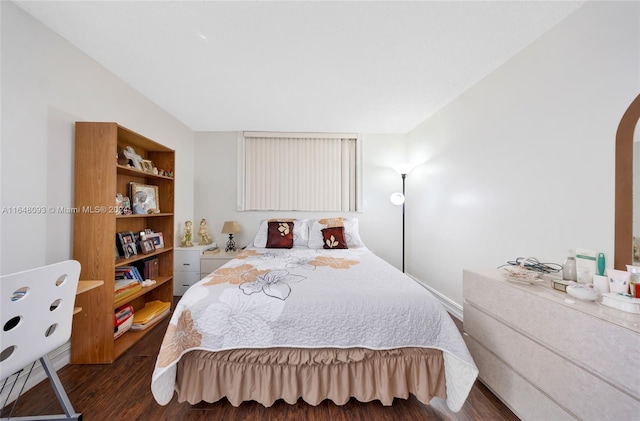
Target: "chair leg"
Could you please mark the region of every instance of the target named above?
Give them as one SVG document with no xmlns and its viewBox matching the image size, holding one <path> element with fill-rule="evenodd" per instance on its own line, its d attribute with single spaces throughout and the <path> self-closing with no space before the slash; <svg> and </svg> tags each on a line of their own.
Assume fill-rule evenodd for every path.
<svg viewBox="0 0 640 421">
<path fill-rule="evenodd" d="M 31 421 L 50 421 L 57 420 L 82 421 L 82 414 L 76 413 L 68 397 L 53 365 L 46 353 L 40 360 L 41 364 L 47 375 L 54 391 L 65 413 L 64 415 L 53 415 L 33 416 L 6 418 L 0 418 L 0 421 L 8 420 Z"/>
<path fill-rule="evenodd" d="M 80 421 L 82 419 L 82 415 L 75 412 L 53 365 L 49 359 L 48 355 L 45 355 L 39 359 L 51 383 L 55 393 L 59 401 L 62 406 L 68 420 L 76 420 Z"/>
</svg>

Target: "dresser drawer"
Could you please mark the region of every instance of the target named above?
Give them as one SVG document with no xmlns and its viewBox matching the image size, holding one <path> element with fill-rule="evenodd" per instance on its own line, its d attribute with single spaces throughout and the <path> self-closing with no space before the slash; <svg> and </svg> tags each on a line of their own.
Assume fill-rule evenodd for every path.
<svg viewBox="0 0 640 421">
<path fill-rule="evenodd" d="M 577 302 L 572 305 L 564 302 L 564 298 L 572 298 L 562 293 L 539 285 L 517 284 L 490 277 L 474 272 L 466 272 L 463 281 L 465 305 L 465 331 L 467 327 L 467 305 L 469 304 L 481 309 L 495 319 L 532 338 L 551 350 L 571 361 L 576 361 L 581 366 L 622 389 L 640 401 L 640 358 L 630 357 L 636 355 L 640 346 L 640 337 L 638 333 L 589 314 L 587 310 L 597 313 L 611 310 L 595 302 Z"/>
<path fill-rule="evenodd" d="M 576 419 L 555 402 L 551 400 L 541 391 L 513 370 L 501 360 L 470 336 L 464 335 L 465 342 L 479 370 L 479 379 L 498 396 L 502 399 L 507 406 L 523 421 L 538 421 L 542 420 L 567 421 Z"/>
<path fill-rule="evenodd" d="M 199 272 L 200 258 L 200 251 L 196 249 L 192 250 L 174 250 L 174 269 L 177 271 L 194 271 Z"/>
<path fill-rule="evenodd" d="M 630 420 L 640 413 L 640 402 L 584 368 L 584 360 L 572 359 L 557 353 L 530 338 L 525 336 L 481 311 L 474 306 L 467 304 L 464 309 L 464 331 L 472 338 L 527 380 L 538 388 L 545 391 L 550 397 L 579 418 L 585 420 Z M 548 331 L 559 332 L 558 327 L 547 326 Z M 489 375 L 480 368 L 481 377 Z M 573 345 L 580 348 L 580 342 Z M 475 360 L 476 355 L 472 353 Z"/>
</svg>

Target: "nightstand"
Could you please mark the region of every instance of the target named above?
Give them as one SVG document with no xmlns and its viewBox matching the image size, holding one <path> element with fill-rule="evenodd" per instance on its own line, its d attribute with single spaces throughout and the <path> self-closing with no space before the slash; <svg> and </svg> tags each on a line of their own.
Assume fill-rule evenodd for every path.
<svg viewBox="0 0 640 421">
<path fill-rule="evenodd" d="M 196 283 L 202 278 L 200 275 L 200 258 L 203 251 L 212 246 L 202 246 L 196 245 L 192 247 L 176 247 L 174 250 L 174 292 L 173 290 L 175 296 L 182 296 L 190 286 Z"/>
<path fill-rule="evenodd" d="M 202 254 L 200 257 L 200 277 L 201 279 L 205 277 L 232 259 L 239 255 L 239 251 L 235 252 L 226 252 L 222 250 L 215 254 Z"/>
</svg>

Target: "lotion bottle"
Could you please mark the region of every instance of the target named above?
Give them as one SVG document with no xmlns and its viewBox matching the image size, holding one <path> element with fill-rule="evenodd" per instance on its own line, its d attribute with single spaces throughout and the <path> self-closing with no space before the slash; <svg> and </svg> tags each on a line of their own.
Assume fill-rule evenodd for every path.
<svg viewBox="0 0 640 421">
<path fill-rule="evenodd" d="M 573 250 L 569 250 L 569 253 L 562 266 L 563 280 L 572 281 L 577 281 L 577 272 L 576 265 L 575 254 Z"/>
</svg>

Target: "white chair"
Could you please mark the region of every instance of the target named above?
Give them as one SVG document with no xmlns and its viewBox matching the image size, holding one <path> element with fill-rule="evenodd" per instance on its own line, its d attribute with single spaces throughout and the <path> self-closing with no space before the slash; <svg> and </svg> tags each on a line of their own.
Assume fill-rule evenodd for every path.
<svg viewBox="0 0 640 421">
<path fill-rule="evenodd" d="M 10 377 L 15 376 L 10 392 L 0 408 L 0 416 L 5 417 L 6 402 L 13 393 L 19 378 L 19 374 L 27 366 L 39 360 L 49 379 L 65 414 L 11 418 L 15 404 L 22 390 L 18 390 L 18 395 L 7 418 L 0 418 L 0 420 L 16 419 L 23 420 L 82 420 L 82 415 L 75 412 L 51 362 L 47 354 L 64 344 L 70 339 L 75 298 L 80 272 L 80 263 L 72 260 L 62 262 L 0 277 L 0 309 L 2 328 L 0 335 L 0 379 L 3 393 Z M 28 375 L 23 385 L 27 383 Z"/>
</svg>

